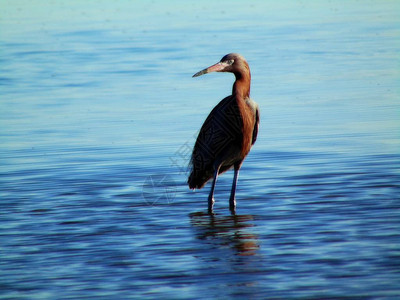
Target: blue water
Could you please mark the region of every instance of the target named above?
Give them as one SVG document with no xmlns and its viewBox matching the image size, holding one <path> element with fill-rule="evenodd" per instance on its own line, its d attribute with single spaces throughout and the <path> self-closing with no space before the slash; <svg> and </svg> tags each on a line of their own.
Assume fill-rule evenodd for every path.
<svg viewBox="0 0 400 300">
<path fill-rule="evenodd" d="M 328 2 L 256 1 L 247 4 L 229 1 L 142 1 L 54 2 L 0 1 L 0 299 L 321 299 L 334 298 L 363 299 L 396 299 L 400 297 L 400 65 L 400 1 L 332 1 Z M 214 63 L 228 52 L 238 52 L 248 59 L 252 73 L 252 98 L 260 104 L 261 114 L 259 137 L 240 173 L 237 195 L 237 215 L 231 215 L 227 206 L 233 172 L 228 172 L 219 178 L 216 189 L 215 215 L 207 215 L 208 184 L 203 190 L 189 191 L 186 184 L 188 158 L 199 128 L 213 106 L 230 93 L 234 76 L 227 74 L 211 74 L 191 79 L 192 74 Z"/>
</svg>

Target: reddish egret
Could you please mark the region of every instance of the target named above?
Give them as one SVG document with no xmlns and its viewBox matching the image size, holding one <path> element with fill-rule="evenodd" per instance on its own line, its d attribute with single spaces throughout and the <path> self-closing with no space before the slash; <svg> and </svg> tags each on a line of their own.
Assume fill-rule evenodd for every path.
<svg viewBox="0 0 400 300">
<path fill-rule="evenodd" d="M 188 184 L 191 189 L 200 189 L 213 177 L 213 181 L 208 199 L 208 211 L 212 213 L 214 201 L 214 190 L 218 175 L 234 167 L 234 175 L 229 202 L 230 209 L 234 214 L 236 205 L 235 196 L 239 170 L 250 149 L 255 142 L 257 137 L 259 124 L 259 112 L 258 105 L 250 97 L 250 84 L 251 78 L 249 66 L 245 59 L 241 55 L 234 53 L 223 56 L 221 61 L 193 75 L 195 77 L 208 73 L 215 72 L 230 72 L 234 74 L 236 79 L 233 85 L 232 91 L 232 95 L 226 97 L 212 110 L 202 126 L 198 136 L 193 150 L 190 164 L 191 168 L 191 173 L 188 179 Z"/>
</svg>

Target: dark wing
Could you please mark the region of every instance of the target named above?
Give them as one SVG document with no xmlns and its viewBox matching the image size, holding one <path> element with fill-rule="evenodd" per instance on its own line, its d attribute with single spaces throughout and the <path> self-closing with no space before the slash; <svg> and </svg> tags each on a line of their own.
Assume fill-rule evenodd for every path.
<svg viewBox="0 0 400 300">
<path fill-rule="evenodd" d="M 221 101 L 209 114 L 201 128 L 194 147 L 190 163 L 191 171 L 188 182 L 190 188 L 201 188 L 207 181 L 213 177 L 215 161 L 224 153 L 224 149 L 231 147 L 233 143 L 241 145 L 241 136 L 242 122 L 239 109 L 235 100 L 232 96 L 228 96 Z"/>
<path fill-rule="evenodd" d="M 260 117 L 259 108 L 257 104 L 255 115 L 255 123 L 253 131 L 252 142 L 252 146 L 256 141 L 257 137 L 259 128 L 259 123 Z"/>
</svg>

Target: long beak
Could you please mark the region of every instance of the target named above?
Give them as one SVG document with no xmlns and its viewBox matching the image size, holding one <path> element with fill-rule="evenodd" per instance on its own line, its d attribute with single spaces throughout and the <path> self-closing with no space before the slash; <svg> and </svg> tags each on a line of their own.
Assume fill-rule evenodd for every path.
<svg viewBox="0 0 400 300">
<path fill-rule="evenodd" d="M 226 66 L 227 65 L 221 62 L 219 62 L 209 67 L 198 72 L 191 77 L 197 77 L 202 75 L 205 74 L 213 72 L 219 72 L 223 71 L 223 70 Z"/>
</svg>

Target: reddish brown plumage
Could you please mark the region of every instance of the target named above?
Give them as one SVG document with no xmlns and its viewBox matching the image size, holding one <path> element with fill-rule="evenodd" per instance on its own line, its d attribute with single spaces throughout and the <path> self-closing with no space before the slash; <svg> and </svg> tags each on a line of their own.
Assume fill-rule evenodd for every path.
<svg viewBox="0 0 400 300">
<path fill-rule="evenodd" d="M 208 180 L 214 177 L 212 189 L 209 198 L 209 209 L 212 208 L 213 194 L 216 178 L 218 175 L 233 167 L 235 168 L 235 179 L 232 187 L 231 200 L 231 210 L 234 203 L 234 195 L 236 187 L 237 174 L 244 159 L 249 152 L 257 137 L 259 122 L 259 113 L 258 106 L 254 101 L 250 99 L 250 82 L 251 78 L 249 66 L 244 58 L 238 54 L 232 53 L 223 57 L 220 62 L 195 74 L 194 77 L 198 76 L 211 72 L 233 72 L 236 78 L 232 91 L 232 95 L 225 98 L 213 109 L 205 121 L 200 131 L 193 150 L 191 161 L 191 173 L 188 179 L 188 184 L 191 189 L 202 188 Z"/>
</svg>

